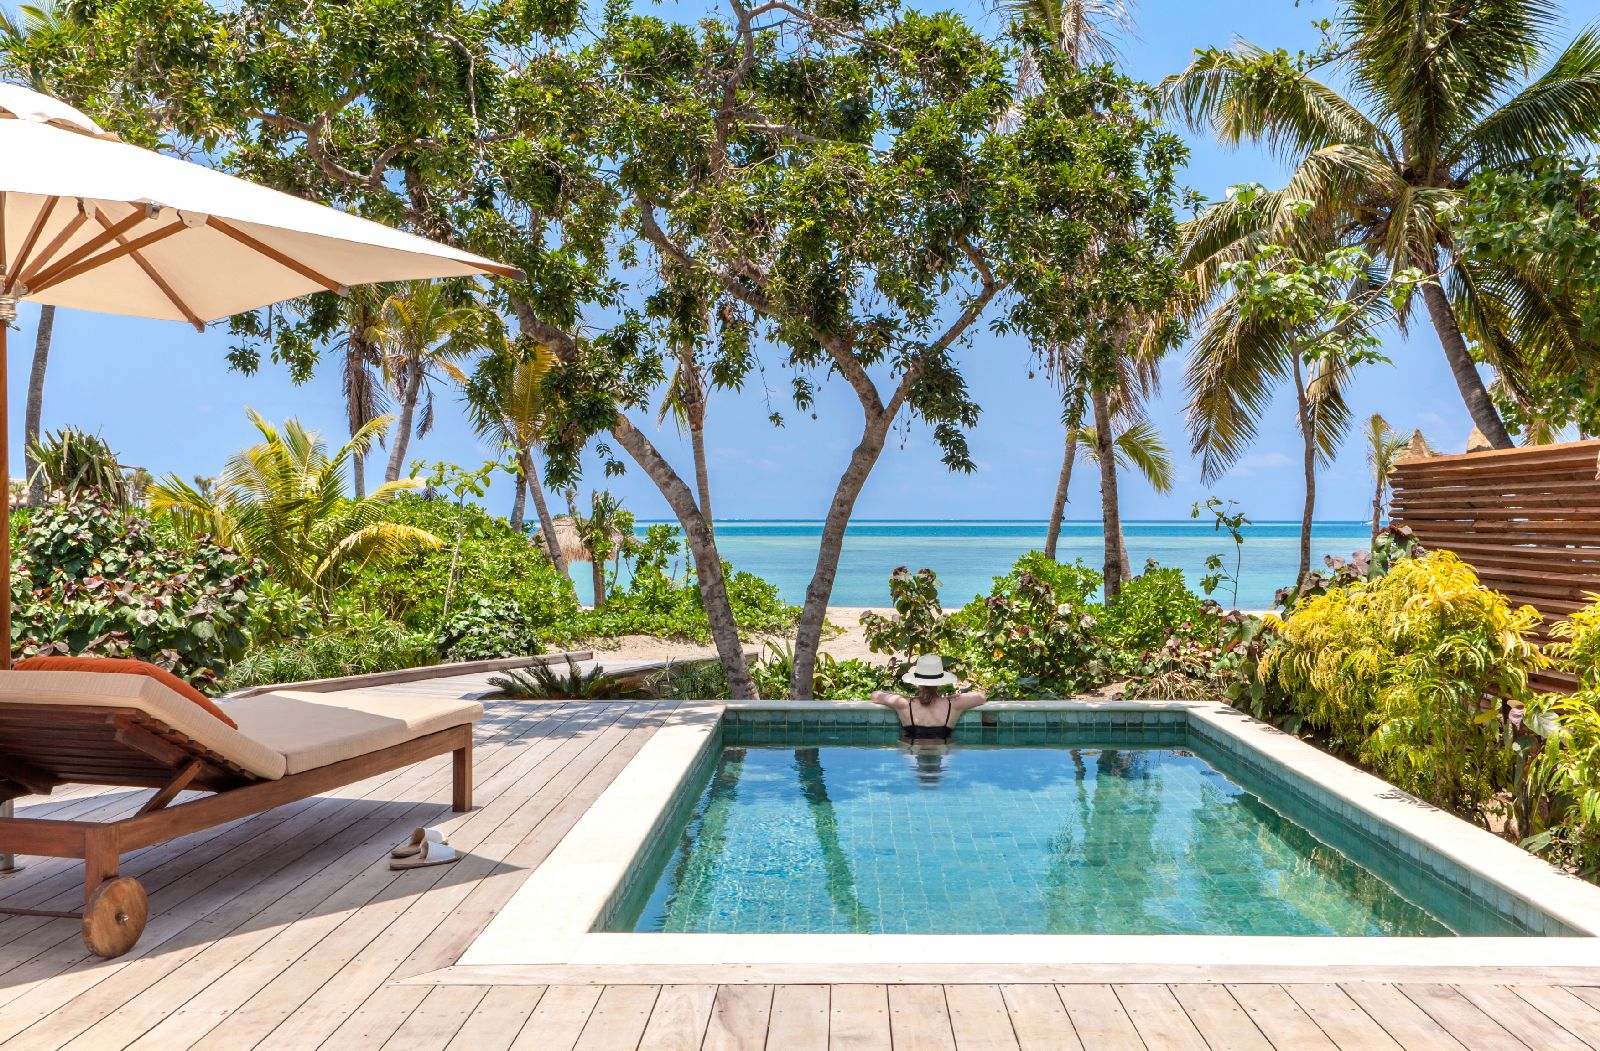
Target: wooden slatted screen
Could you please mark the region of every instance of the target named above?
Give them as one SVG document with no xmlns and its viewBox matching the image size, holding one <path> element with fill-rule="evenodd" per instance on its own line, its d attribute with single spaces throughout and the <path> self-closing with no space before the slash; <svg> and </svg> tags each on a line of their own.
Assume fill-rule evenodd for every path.
<svg viewBox="0 0 1600 1051">
<path fill-rule="evenodd" d="M 1484 584 L 1502 592 L 1512 603 L 1532 605 L 1545 616 L 1544 628 L 1593 601 L 1600 592 L 1600 439 L 1562 444 L 1403 460 L 1391 471 L 1393 521 L 1408 526 L 1428 549 L 1449 549 L 1474 566 Z M 1570 689 L 1573 681 L 1563 675 L 1540 676 L 1542 688 Z"/>
</svg>

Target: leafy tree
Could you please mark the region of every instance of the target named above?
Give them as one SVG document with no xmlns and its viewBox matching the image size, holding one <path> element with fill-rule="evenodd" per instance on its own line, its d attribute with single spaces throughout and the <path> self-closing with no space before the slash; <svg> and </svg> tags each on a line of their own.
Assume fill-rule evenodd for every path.
<svg viewBox="0 0 1600 1051">
<path fill-rule="evenodd" d="M 1264 208 L 1234 200 L 1213 205 L 1191 226 L 1185 248 L 1203 299 L 1214 293 L 1222 268 L 1274 242 L 1307 261 L 1342 247 L 1359 247 L 1386 271 L 1413 268 L 1436 278 L 1417 288 L 1470 415 L 1494 448 L 1513 444 L 1479 373 L 1474 355 L 1494 367 L 1516 391 L 1532 377 L 1527 348 L 1539 348 L 1542 363 L 1575 370 L 1584 362 L 1538 268 L 1468 250 L 1460 241 L 1462 200 L 1475 182 L 1550 154 L 1594 143 L 1600 130 L 1600 30 L 1583 31 L 1531 82 L 1525 79 L 1543 54 L 1560 12 L 1551 0 L 1507 0 L 1469 5 L 1449 0 L 1346 0 L 1325 50 L 1299 57 L 1249 44 L 1197 51 L 1189 67 L 1166 84 L 1169 97 L 1194 125 L 1211 127 L 1223 142 L 1261 141 L 1295 167 L 1287 186 L 1263 197 Z M 1322 79 L 1329 72 L 1348 80 L 1354 93 L 1346 98 Z M 1416 297 L 1406 297 L 1399 318 L 1408 318 Z"/>
<path fill-rule="evenodd" d="M 192 532 L 209 534 L 263 563 L 275 580 L 310 597 L 326 619 L 340 588 L 365 567 L 385 565 L 443 544 L 436 535 L 415 527 L 384 520 L 383 507 L 400 493 L 419 486 L 411 479 L 386 483 L 361 501 L 346 498 L 346 470 L 357 448 L 369 449 L 391 422 L 387 416 L 371 422 L 330 456 L 323 438 L 290 419 L 279 429 L 251 411 L 250 418 L 264 440 L 234 455 L 227 463 L 213 494 L 209 496 L 171 474 L 149 488 L 151 507 L 175 515 Z"/>
</svg>

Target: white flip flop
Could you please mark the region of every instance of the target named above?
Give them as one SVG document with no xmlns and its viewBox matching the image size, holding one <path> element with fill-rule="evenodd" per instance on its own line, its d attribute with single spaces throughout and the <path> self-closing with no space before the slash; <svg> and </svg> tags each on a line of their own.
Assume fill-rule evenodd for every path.
<svg viewBox="0 0 1600 1051">
<path fill-rule="evenodd" d="M 416 828 L 406 843 L 394 849 L 391 853 L 391 858 L 408 858 L 416 855 L 421 851 L 423 843 L 445 844 L 445 837 L 439 830 L 432 828 Z"/>
<path fill-rule="evenodd" d="M 426 839 L 419 844 L 418 852 L 414 856 L 406 858 L 392 858 L 390 864 L 391 870 L 405 870 L 453 863 L 459 859 L 457 852 L 447 844 Z"/>
</svg>

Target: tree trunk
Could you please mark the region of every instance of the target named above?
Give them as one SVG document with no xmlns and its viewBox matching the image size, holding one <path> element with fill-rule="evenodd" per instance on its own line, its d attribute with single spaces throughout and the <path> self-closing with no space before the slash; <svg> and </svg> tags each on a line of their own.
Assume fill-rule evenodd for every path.
<svg viewBox="0 0 1600 1051">
<path fill-rule="evenodd" d="M 1303 585 L 1310 572 L 1311 558 L 1311 534 L 1316 492 L 1316 445 L 1311 406 L 1302 372 L 1302 364 L 1299 352 L 1291 353 L 1291 363 L 1296 395 L 1297 421 L 1302 435 L 1303 449 L 1304 496 L 1299 543 L 1299 563 L 1296 581 L 1298 586 Z"/>
<path fill-rule="evenodd" d="M 714 519 L 711 501 L 708 466 L 704 441 L 704 415 L 699 413 L 698 417 L 691 415 L 690 426 L 691 444 L 698 492 L 699 508 L 706 524 L 707 529 L 714 533 Z"/>
<path fill-rule="evenodd" d="M 412 431 L 414 414 L 421 387 L 422 369 L 420 361 L 407 364 L 400 394 L 400 412 L 393 434 L 393 444 L 385 477 L 387 482 L 398 481 L 405 462 L 405 457 Z"/>
<path fill-rule="evenodd" d="M 358 452 L 352 455 L 352 474 L 354 499 L 359 501 L 366 497 L 364 473 L 365 469 L 365 455 Z"/>
<path fill-rule="evenodd" d="M 1435 280 L 1423 283 L 1424 301 L 1463 400 L 1476 426 L 1494 449 L 1511 449 L 1514 445 L 1486 388 L 1468 349 L 1448 297 Z"/>
<path fill-rule="evenodd" d="M 1108 392 L 1095 388 L 1091 393 L 1094 418 L 1097 455 L 1101 482 L 1104 553 L 1103 567 L 1104 579 L 1103 589 L 1107 603 L 1114 602 L 1120 594 L 1125 557 L 1123 549 L 1114 442 Z"/>
<path fill-rule="evenodd" d="M 515 494 L 510 519 L 510 525 L 513 530 L 519 533 L 523 531 L 527 492 L 527 488 L 523 483 L 523 479 L 520 474 L 515 477 Z M 526 451 L 518 451 L 519 462 L 526 458 Z M 524 471 L 527 466 L 523 465 Z"/>
<path fill-rule="evenodd" d="M 603 559 L 596 558 L 591 561 L 593 593 L 593 608 L 598 609 L 604 605 L 606 594 L 605 571 Z"/>
<path fill-rule="evenodd" d="M 533 457 L 530 449 L 523 452 L 523 481 L 532 500 L 540 522 L 541 534 L 546 549 L 557 572 L 564 576 L 568 575 L 568 566 L 555 536 L 555 528 Z"/>
<path fill-rule="evenodd" d="M 650 477 L 675 513 L 695 562 L 697 582 L 713 639 L 733 698 L 742 700 L 757 699 L 755 686 L 749 672 L 728 596 L 720 558 L 711 529 L 696 504 L 693 493 L 643 433 L 619 413 L 611 429 L 618 442 Z"/>
<path fill-rule="evenodd" d="M 824 523 L 816 565 L 796 631 L 791 682 L 791 698 L 798 700 L 813 700 L 813 680 L 828 603 L 836 577 L 844 536 L 853 512 L 854 505 L 883 448 L 893 416 L 881 411 L 866 420 L 862 435 L 837 486 Z"/>
<path fill-rule="evenodd" d="M 29 504 L 36 507 L 45 503 L 46 495 L 43 479 L 36 476 L 38 465 L 33 453 L 34 446 L 40 438 L 42 418 L 42 404 L 48 359 L 51 347 L 56 307 L 48 305 L 41 306 L 30 375 L 25 414 L 24 455 L 26 476 L 29 482 Z"/>
<path fill-rule="evenodd" d="M 1376 548 L 1381 530 L 1381 521 L 1383 506 L 1383 497 L 1384 485 L 1381 479 L 1377 482 L 1372 507 L 1371 538 L 1371 548 Z"/>
<path fill-rule="evenodd" d="M 1045 556 L 1056 561 L 1059 536 L 1063 524 L 1065 507 L 1068 501 L 1070 483 L 1077 452 L 1077 428 L 1068 426 L 1063 457 L 1051 511 L 1044 548 Z"/>
</svg>

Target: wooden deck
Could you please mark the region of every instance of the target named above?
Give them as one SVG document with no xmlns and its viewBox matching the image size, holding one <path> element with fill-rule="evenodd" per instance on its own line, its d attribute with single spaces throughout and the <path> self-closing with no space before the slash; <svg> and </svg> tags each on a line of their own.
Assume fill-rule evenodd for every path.
<svg viewBox="0 0 1600 1051">
<path fill-rule="evenodd" d="M 448 812 L 448 761 L 433 761 L 125 858 L 124 873 L 138 877 L 151 893 L 152 921 L 135 952 L 111 962 L 86 958 L 73 921 L 10 918 L 0 921 L 0 1046 L 9 1051 L 64 1048 L 359 1048 L 561 1051 L 607 1049 L 959 1049 L 1130 1049 L 1303 1049 L 1600 1050 L 1600 974 L 1592 987 L 1496 984 L 1493 976 L 1450 984 L 1359 982 L 1316 984 L 1141 982 L 1102 984 L 885 984 L 864 965 L 860 985 L 436 984 L 424 977 L 449 966 L 668 714 L 672 706 L 618 703 L 529 704 L 500 702 L 479 727 L 477 810 L 460 816 Z M 81 880 L 74 863 L 25 858 L 26 870 L 0 879 L 0 897 L 20 906 L 69 909 L 77 906 Z M 384 863 L 388 848 L 417 824 L 439 824 L 469 857 L 450 867 L 395 874 Z M 81 789 L 21 802 L 25 814 L 95 818 L 135 809 L 143 794 Z M 412 683 L 402 689 L 456 695 L 483 688 L 477 679 Z"/>
</svg>

